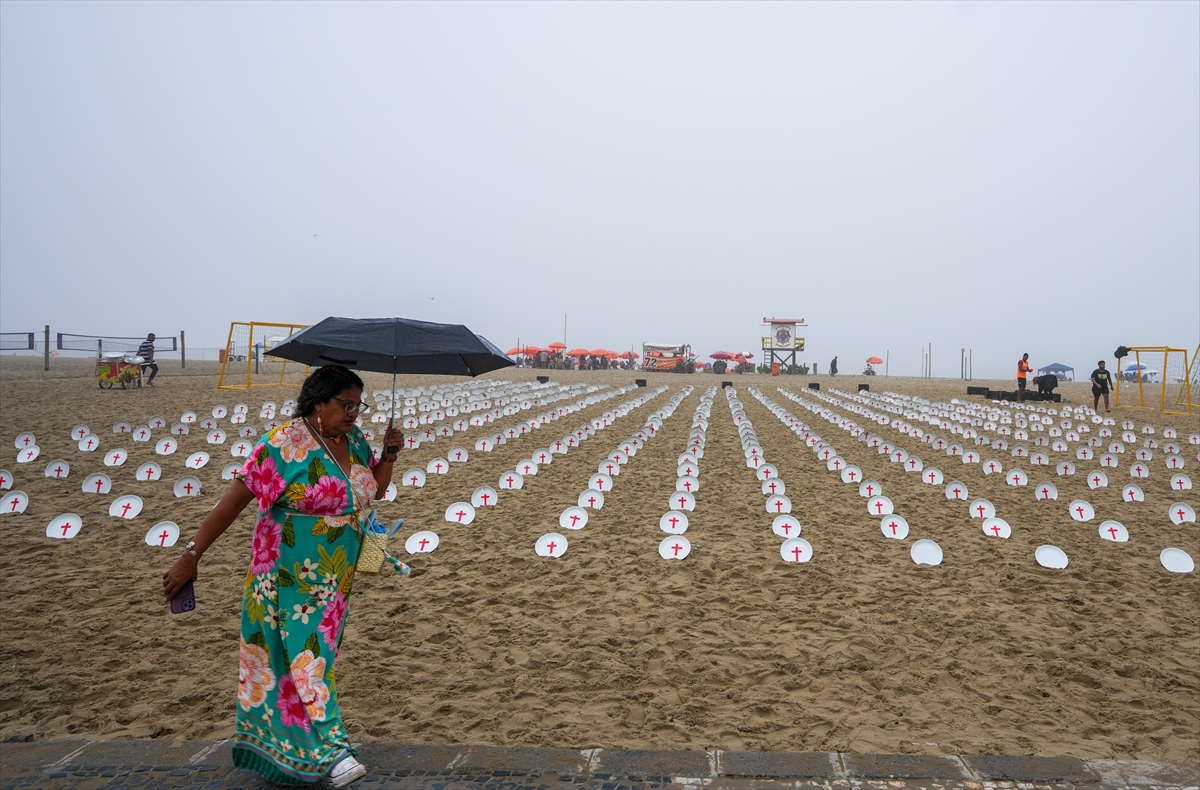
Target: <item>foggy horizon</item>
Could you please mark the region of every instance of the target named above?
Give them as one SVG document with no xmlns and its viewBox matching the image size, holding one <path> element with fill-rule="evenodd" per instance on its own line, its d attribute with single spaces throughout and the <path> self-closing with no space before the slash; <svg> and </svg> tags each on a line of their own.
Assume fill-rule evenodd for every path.
<svg viewBox="0 0 1200 790">
<path fill-rule="evenodd" d="M 570 346 L 640 351 L 641 342 L 689 343 L 702 360 L 715 350 L 761 352 L 764 316 L 806 318 L 804 362 L 857 375 L 868 356 L 890 354 L 891 375 L 920 375 L 921 350 L 933 343 L 933 375 L 957 377 L 960 347 L 973 350 L 975 378 L 1012 378 L 1023 351 L 1036 367 L 1061 361 L 1082 377 L 1119 345 L 1200 345 L 1200 3 L 1022 4 L 979 3 L 457 4 L 175 4 L 6 2 L 0 5 L 0 330 L 127 336 L 187 334 L 188 349 L 222 347 L 231 321 L 316 322 L 328 316 L 396 316 L 466 325 L 502 348 L 564 340 Z"/>
</svg>

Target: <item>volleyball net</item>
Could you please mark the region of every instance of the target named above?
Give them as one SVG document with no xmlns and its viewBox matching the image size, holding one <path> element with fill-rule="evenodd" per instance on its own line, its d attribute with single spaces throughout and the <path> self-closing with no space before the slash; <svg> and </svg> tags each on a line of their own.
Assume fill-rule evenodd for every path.
<svg viewBox="0 0 1200 790">
<path fill-rule="evenodd" d="M 231 322 L 227 343 L 218 356 L 222 366 L 218 389 L 247 389 L 258 386 L 274 386 L 284 384 L 286 376 L 290 373 L 300 377 L 307 375 L 307 366 L 270 356 L 270 350 L 307 325 L 251 321 L 247 322 Z"/>
</svg>

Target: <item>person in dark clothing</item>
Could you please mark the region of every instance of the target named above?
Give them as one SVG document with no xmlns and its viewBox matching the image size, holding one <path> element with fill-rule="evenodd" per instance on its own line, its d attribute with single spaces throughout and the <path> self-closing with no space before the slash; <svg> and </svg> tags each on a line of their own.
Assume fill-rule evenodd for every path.
<svg viewBox="0 0 1200 790">
<path fill-rule="evenodd" d="M 832 360 L 829 367 L 829 375 L 832 377 L 837 375 L 837 357 L 835 356 Z"/>
<path fill-rule="evenodd" d="M 1052 394 L 1058 383 L 1058 377 L 1053 373 L 1047 373 L 1040 376 L 1035 379 L 1039 394 L 1044 395 Z"/>
<path fill-rule="evenodd" d="M 142 367 L 150 371 L 150 376 L 146 384 L 148 386 L 154 387 L 154 379 L 158 372 L 159 368 L 154 359 L 155 348 L 154 343 L 156 337 L 154 333 L 149 333 L 145 341 L 140 344 L 136 354 L 143 359 Z"/>
<path fill-rule="evenodd" d="M 1102 395 L 1105 404 L 1106 412 L 1110 411 L 1109 404 L 1109 389 L 1111 381 L 1111 373 L 1106 369 L 1104 360 L 1098 361 L 1098 368 L 1091 373 L 1092 391 L 1094 398 L 1094 410 L 1098 409 L 1099 401 Z"/>
</svg>

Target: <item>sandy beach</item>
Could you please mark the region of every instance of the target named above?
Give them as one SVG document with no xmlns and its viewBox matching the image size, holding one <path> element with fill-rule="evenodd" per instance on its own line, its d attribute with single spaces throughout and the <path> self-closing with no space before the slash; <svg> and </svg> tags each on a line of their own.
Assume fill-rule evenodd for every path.
<svg viewBox="0 0 1200 790">
<path fill-rule="evenodd" d="M 1176 500 L 1200 507 L 1196 490 L 1171 492 L 1161 450 L 1155 453 L 1143 503 L 1121 503 L 1131 456 L 1109 473 L 1111 487 L 1089 492 L 1082 473 L 1099 467 L 1081 460 L 1075 477 L 1030 471 L 1057 484 L 1060 500 L 1048 503 L 923 446 L 919 454 L 997 505 L 1014 529 L 1010 540 L 987 539 L 963 507 L 780 395 L 780 385 L 801 394 L 810 380 L 852 391 L 860 383 L 935 400 L 965 397 L 967 381 L 893 378 L 676 375 L 597 371 L 552 373 L 553 382 L 625 385 L 640 377 L 670 389 L 531 477 L 468 527 L 446 524 L 442 512 L 544 445 L 638 392 L 594 405 L 484 454 L 380 506 L 381 519 L 407 519 L 399 538 L 430 528 L 442 538 L 437 552 L 412 558 L 413 577 L 359 575 L 337 672 L 341 704 L 353 740 L 538 746 L 1072 755 L 1129 759 L 1200 760 L 1200 573 L 1170 574 L 1159 564 L 1159 551 L 1173 545 L 1200 559 L 1200 527 L 1172 525 L 1165 512 Z M 0 683 L 0 735 L 32 731 L 39 737 L 214 739 L 232 737 L 237 687 L 237 630 L 253 513 L 244 514 L 201 563 L 196 612 L 174 617 L 160 601 L 161 575 L 180 550 L 148 547 L 142 537 L 158 520 L 175 520 L 185 541 L 227 486 L 219 479 L 230 445 L 210 446 L 195 428 L 167 458 L 110 430 L 117 419 L 134 423 L 246 402 L 254 425 L 261 402 L 295 397 L 299 385 L 219 392 L 214 366 L 165 364 L 155 390 L 100 390 L 86 361 L 56 359 L 46 375 L 39 359 L 0 358 L 0 432 L 9 449 L 1 462 L 31 499 L 26 513 L 2 516 L 6 550 L 0 556 L 0 598 L 6 670 Z M 720 391 L 713 403 L 686 562 L 658 558 L 659 528 L 701 392 L 723 379 L 732 380 L 769 461 L 777 466 L 815 557 L 804 565 L 784 564 L 754 471 L 746 467 L 733 420 Z M 615 489 L 558 561 L 536 557 L 532 545 L 576 499 L 601 460 L 687 384 L 696 388 L 618 476 Z M 913 527 L 906 541 L 885 540 L 855 488 L 844 484 L 747 390 L 753 385 L 792 411 L 883 486 Z M 1112 416 L 1182 433 L 1187 474 L 1200 482 L 1200 464 L 1186 436 L 1200 430 L 1200 418 L 1114 408 Z M 212 451 L 198 498 L 176 499 L 170 490 L 189 452 Z M 68 433 L 76 423 L 88 424 L 106 449 L 128 449 L 125 466 L 106 470 L 98 453 L 80 453 Z M 421 467 L 456 443 L 472 447 L 483 429 L 405 453 L 396 468 Z M 939 567 L 915 566 L 907 550 L 917 537 L 937 540 L 946 556 Z M 68 542 L 46 538 L 46 523 L 67 511 L 83 517 L 83 531 Z M 141 495 L 146 509 L 130 522 L 107 516 L 108 503 L 123 492 Z M 12 441 L 21 431 L 33 431 L 42 450 L 37 462 L 17 466 Z M 1065 571 L 1038 567 L 1033 549 L 1055 543 L 1071 557 Z M 1124 545 L 1099 540 L 1096 526 L 1107 517 L 1121 521 L 1132 536 Z M 82 479 L 100 470 L 114 478 L 111 495 L 83 494 Z M 1071 522 L 1066 504 L 1077 497 L 1095 505 L 1095 522 Z M 135 482 L 133 471 L 147 459 L 163 463 L 161 482 Z M 1074 403 L 1092 403 L 1087 383 L 1067 383 L 1059 390 Z M 43 477 L 45 464 L 60 457 L 72 465 L 66 481 Z M 541 371 L 508 369 L 490 378 L 528 381 Z M 402 376 L 406 388 L 453 380 Z M 368 373 L 368 392 L 391 381 Z M 501 428 L 533 415 L 524 412 L 498 421 Z"/>
</svg>

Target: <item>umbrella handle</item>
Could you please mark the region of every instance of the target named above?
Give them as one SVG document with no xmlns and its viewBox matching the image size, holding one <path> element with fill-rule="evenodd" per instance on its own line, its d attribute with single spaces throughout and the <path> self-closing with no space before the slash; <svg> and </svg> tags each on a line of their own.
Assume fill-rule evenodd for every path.
<svg viewBox="0 0 1200 790">
<path fill-rule="evenodd" d="M 391 445 L 385 445 L 385 454 L 392 456 L 396 455 L 399 449 L 397 446 Z M 390 435 L 393 428 L 394 421 L 394 417 L 389 417 L 389 421 L 386 435 Z"/>
<path fill-rule="evenodd" d="M 396 374 L 393 372 L 392 393 L 392 398 L 389 407 L 389 421 L 386 435 L 390 435 L 394 424 L 395 399 L 396 393 Z M 397 456 L 399 448 L 392 445 L 385 445 L 385 453 L 390 456 Z"/>
</svg>

